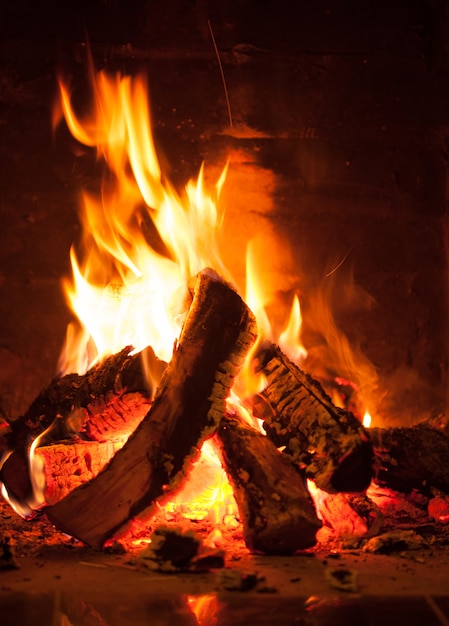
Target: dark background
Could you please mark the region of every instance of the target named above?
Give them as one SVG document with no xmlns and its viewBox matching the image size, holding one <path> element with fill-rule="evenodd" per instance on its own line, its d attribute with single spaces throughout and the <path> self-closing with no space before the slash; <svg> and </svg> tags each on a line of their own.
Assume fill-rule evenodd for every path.
<svg viewBox="0 0 449 626">
<path fill-rule="evenodd" d="M 93 155 L 77 146 L 63 126 L 53 134 L 50 120 L 58 71 L 69 77 L 81 95 L 85 89 L 86 44 L 89 40 L 96 68 L 148 74 L 156 139 L 173 180 L 179 185 L 196 174 L 203 159 L 214 172 L 231 153 L 231 167 L 224 198 L 228 203 L 224 248 L 237 280 L 242 281 L 242 245 L 257 233 L 276 241 L 264 271 L 279 281 L 279 302 L 287 302 L 293 290 L 300 290 L 312 355 L 322 355 L 310 313 L 316 289 L 328 295 L 339 326 L 379 372 L 379 385 L 371 397 L 378 423 L 409 423 L 447 409 L 448 340 L 447 177 L 449 100 L 447 53 L 449 44 L 447 3 L 436 0 L 284 2 L 245 0 L 241 2 L 176 1 L 32 2 L 4 2 L 0 10 L 0 408 L 7 417 L 19 415 L 54 374 L 69 315 L 59 280 L 69 273 L 69 247 L 80 237 L 76 203 L 80 188 L 97 185 L 99 174 Z M 233 119 L 230 127 L 226 100 L 208 23 L 212 26 L 226 78 Z M 311 361 L 317 374 L 332 375 L 332 362 L 327 373 Z M 328 276 L 344 257 L 342 268 Z"/>
</svg>

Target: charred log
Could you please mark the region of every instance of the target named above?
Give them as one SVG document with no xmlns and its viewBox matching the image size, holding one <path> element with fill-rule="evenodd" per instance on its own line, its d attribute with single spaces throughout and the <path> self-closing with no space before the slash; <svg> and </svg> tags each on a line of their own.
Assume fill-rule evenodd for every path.
<svg viewBox="0 0 449 626">
<path fill-rule="evenodd" d="M 250 311 L 235 291 L 211 272 L 205 271 L 198 275 L 194 287 L 193 300 L 172 358 L 163 375 L 151 408 L 123 447 L 94 479 L 76 489 L 59 503 L 46 509 L 47 516 L 58 528 L 98 549 L 123 525 L 152 504 L 163 495 L 168 496 L 179 486 L 193 457 L 197 455 L 202 439 L 212 435 L 225 410 L 225 402 L 233 381 L 256 334 L 255 321 Z"/>
<path fill-rule="evenodd" d="M 374 470 L 374 480 L 378 484 L 403 493 L 409 493 L 415 489 L 427 495 L 431 495 L 433 487 L 449 495 L 449 439 L 444 430 L 439 430 L 424 422 L 411 427 L 383 429 L 377 428 L 370 429 L 370 435 L 373 445 L 375 457 Z"/>
<path fill-rule="evenodd" d="M 81 441 L 85 443 L 106 443 L 123 442 L 137 426 L 146 414 L 151 404 L 151 399 L 142 392 L 119 391 L 111 389 L 107 394 L 100 399 L 91 398 L 91 405 L 84 407 L 73 407 L 72 411 L 64 417 L 57 418 L 50 426 L 47 434 L 41 434 L 40 445 L 61 442 L 66 444 Z M 32 435 L 28 433 L 28 442 L 14 449 L 2 465 L 0 473 L 0 480 L 5 486 L 9 496 L 20 502 L 29 498 L 32 491 L 29 462 L 29 449 L 32 442 Z M 19 441 L 24 438 L 26 430 L 20 430 Z M 138 360 L 133 358 L 126 363 L 138 364 Z M 14 439 L 13 435 L 9 439 L 9 447 Z M 82 471 L 74 467 L 74 471 Z"/>
<path fill-rule="evenodd" d="M 129 431 L 133 424 L 124 426 L 132 416 L 127 410 L 125 417 L 119 406 L 121 398 L 128 393 L 139 393 L 147 405 L 152 393 L 142 365 L 143 360 L 150 360 L 156 374 L 161 375 L 166 365 L 156 358 L 152 349 L 148 348 L 137 354 L 131 355 L 132 347 L 126 347 L 120 352 L 111 356 L 89 370 L 84 375 L 70 374 L 53 379 L 47 388 L 40 393 L 23 416 L 10 423 L 11 430 L 7 442 L 9 449 L 25 447 L 45 430 L 52 426 L 54 441 L 62 440 L 78 434 L 89 440 L 104 441 L 117 432 L 124 430 Z M 116 401 L 119 405 L 114 408 Z"/>
<path fill-rule="evenodd" d="M 288 554 L 313 546 L 316 541 L 316 533 L 321 524 L 316 515 L 315 508 L 304 482 L 304 479 L 286 457 L 280 453 L 271 441 L 262 433 L 247 424 L 237 412 L 231 414 L 229 410 L 221 420 L 217 435 L 217 439 L 224 467 L 232 485 L 242 523 L 245 542 L 250 550 L 270 554 Z"/>
<path fill-rule="evenodd" d="M 256 368 L 265 375 L 268 384 L 255 400 L 254 414 L 265 421 L 264 427 L 268 435 L 277 447 L 285 446 L 284 452 L 300 468 L 305 470 L 307 476 L 315 481 L 318 487 L 329 492 L 360 492 L 366 489 L 370 483 L 372 472 L 372 447 L 368 436 L 362 425 L 352 413 L 336 407 L 318 382 L 290 361 L 278 346 L 270 344 L 257 354 Z"/>
</svg>

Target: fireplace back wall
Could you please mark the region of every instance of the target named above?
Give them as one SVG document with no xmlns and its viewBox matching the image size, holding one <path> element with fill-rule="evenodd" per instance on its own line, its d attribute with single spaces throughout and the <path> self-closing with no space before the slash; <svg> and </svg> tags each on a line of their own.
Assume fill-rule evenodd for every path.
<svg viewBox="0 0 449 626">
<path fill-rule="evenodd" d="M 206 1 L 135 2 L 35 3 L 24 0 L 2 7 L 0 116 L 1 128 L 0 407 L 5 417 L 19 416 L 54 374 L 69 315 L 60 286 L 61 277 L 69 274 L 69 247 L 80 238 L 77 205 L 80 188 L 96 188 L 100 176 L 93 154 L 77 146 L 63 127 L 51 134 L 51 109 L 56 91 L 56 74 L 60 69 L 81 89 L 85 75 L 86 33 L 96 67 L 131 72 L 145 71 L 149 78 L 155 136 L 172 178 L 179 185 L 196 175 L 203 159 L 212 180 L 230 155 L 230 168 L 223 195 L 226 214 L 221 240 L 226 261 L 240 285 L 244 282 L 244 245 L 253 237 L 268 251 L 260 272 L 276 284 L 280 318 L 295 289 L 300 293 L 312 356 L 317 351 L 307 314 L 317 288 L 328 295 L 338 326 L 372 363 L 379 376 L 378 387 L 372 396 L 374 417 L 380 425 L 409 424 L 446 409 L 448 366 L 447 142 L 449 113 L 447 53 L 448 21 L 444 2 L 349 2 Z M 223 67 L 232 121 L 209 26 L 213 32 Z"/>
</svg>

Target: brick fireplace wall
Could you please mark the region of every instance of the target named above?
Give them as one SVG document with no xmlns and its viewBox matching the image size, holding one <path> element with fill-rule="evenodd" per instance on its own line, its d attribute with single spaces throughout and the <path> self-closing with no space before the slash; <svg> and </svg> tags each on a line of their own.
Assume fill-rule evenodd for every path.
<svg viewBox="0 0 449 626">
<path fill-rule="evenodd" d="M 227 210 L 221 244 L 237 282 L 244 283 L 243 246 L 255 235 L 260 247 L 269 251 L 261 263 L 261 273 L 277 287 L 277 311 L 280 317 L 294 290 L 300 291 L 311 353 L 316 353 L 316 335 L 306 318 L 316 289 L 327 294 L 339 329 L 358 347 L 378 372 L 378 390 L 372 395 L 378 424 L 411 423 L 447 408 L 448 361 L 447 132 L 449 117 L 446 2 L 349 2 L 209 1 L 136 2 L 35 3 L 25 0 L 1 8 L 0 123 L 1 127 L 0 284 L 0 410 L 8 417 L 20 414 L 53 375 L 69 315 L 60 289 L 60 279 L 69 272 L 69 247 L 79 237 L 77 198 L 80 187 L 97 185 L 99 174 L 92 155 L 76 146 L 64 128 L 51 135 L 51 109 L 56 90 L 56 73 L 61 69 L 81 85 L 85 68 L 86 32 L 97 67 L 148 73 L 156 138 L 175 182 L 180 184 L 196 174 L 203 159 L 211 180 L 230 154 L 231 164 L 223 198 Z M 221 75 L 210 32 L 209 23 L 220 52 L 232 116 L 231 126 Z"/>
</svg>

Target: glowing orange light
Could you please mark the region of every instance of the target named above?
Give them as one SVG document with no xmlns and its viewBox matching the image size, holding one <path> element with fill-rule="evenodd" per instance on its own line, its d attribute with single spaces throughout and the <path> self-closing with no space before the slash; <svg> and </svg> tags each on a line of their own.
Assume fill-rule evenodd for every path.
<svg viewBox="0 0 449 626">
<path fill-rule="evenodd" d="M 71 251 L 72 279 L 63 282 L 67 298 L 81 325 L 81 329 L 70 328 L 68 340 L 60 362 L 60 373 L 75 371 L 82 373 L 96 361 L 131 344 L 137 352 L 150 344 L 160 359 L 169 360 L 182 320 L 177 313 L 177 302 L 181 301 L 189 279 L 208 265 L 226 276 L 226 271 L 219 254 L 215 237 L 221 219 L 216 204 L 226 177 L 226 165 L 213 190 L 206 189 L 203 166 L 196 180 L 188 182 L 182 194 L 178 193 L 162 173 L 151 132 L 149 107 L 146 82 L 143 77 L 111 76 L 101 72 L 90 76 L 93 95 L 92 111 L 82 120 L 75 112 L 67 85 L 60 80 L 60 104 L 62 114 L 75 139 L 87 146 L 96 147 L 98 157 L 107 164 L 108 176 L 103 182 L 101 194 L 83 193 L 81 199 L 81 217 L 83 228 L 83 239 L 80 252 Z M 151 227 L 155 233 L 153 242 L 149 241 Z"/>
<path fill-rule="evenodd" d="M 144 78 L 100 73 L 90 72 L 92 99 L 90 111 L 84 118 L 76 112 L 67 82 L 60 80 L 60 98 L 54 122 L 64 119 L 74 138 L 82 144 L 96 150 L 97 157 L 106 167 L 107 174 L 98 193 L 82 191 L 80 203 L 82 239 L 70 252 L 72 276 L 63 282 L 66 298 L 78 321 L 69 326 L 59 365 L 60 374 L 83 372 L 106 356 L 131 345 L 137 353 L 150 345 L 161 360 L 169 361 L 181 328 L 188 299 L 187 285 L 191 277 L 210 266 L 227 280 L 231 278 L 218 248 L 217 237 L 224 216 L 217 206 L 229 165 L 224 166 L 215 185 L 206 184 L 205 168 L 201 166 L 197 179 L 189 181 L 181 191 L 176 190 L 162 170 L 151 130 L 151 120 L 147 86 Z M 187 483 L 164 508 L 164 515 L 180 515 L 189 519 L 234 524 L 237 509 L 232 490 L 214 448 L 212 440 L 202 446 L 199 457 L 191 469 Z M 278 286 L 259 270 L 261 252 L 253 241 L 248 245 L 246 263 L 246 302 L 256 316 L 261 340 L 277 341 L 285 353 L 298 364 L 317 355 L 305 349 L 301 341 L 302 319 L 299 297 L 295 294 L 286 325 L 278 332 L 268 313 Z M 330 363 L 337 369 L 342 366 L 347 377 L 360 390 L 373 388 L 370 374 L 360 358 L 355 359 L 347 340 L 338 332 L 324 297 L 312 303 L 312 325 L 325 336 L 328 353 L 321 363 Z M 264 378 L 250 370 L 251 357 L 260 345 L 256 344 L 247 361 L 248 365 L 235 385 L 230 402 L 237 404 L 264 388 Z M 41 506 L 44 500 L 43 470 L 35 454 L 37 439 L 30 450 L 34 496 L 23 511 Z M 190 600 L 199 625 L 214 623 L 205 621 L 203 606 L 214 607 L 215 595 Z M 250 413 L 241 408 L 246 420 L 261 429 Z M 210 541 L 220 543 L 221 535 L 215 534 Z M 321 497 L 310 483 L 311 492 Z"/>
<path fill-rule="evenodd" d="M 365 411 L 362 422 L 364 427 L 366 428 L 370 428 L 372 422 L 372 418 L 371 414 L 367 411 Z"/>
<path fill-rule="evenodd" d="M 218 622 L 219 603 L 216 594 L 213 593 L 200 596 L 187 596 L 186 600 L 189 607 L 196 618 L 198 626 L 213 626 Z"/>
</svg>

